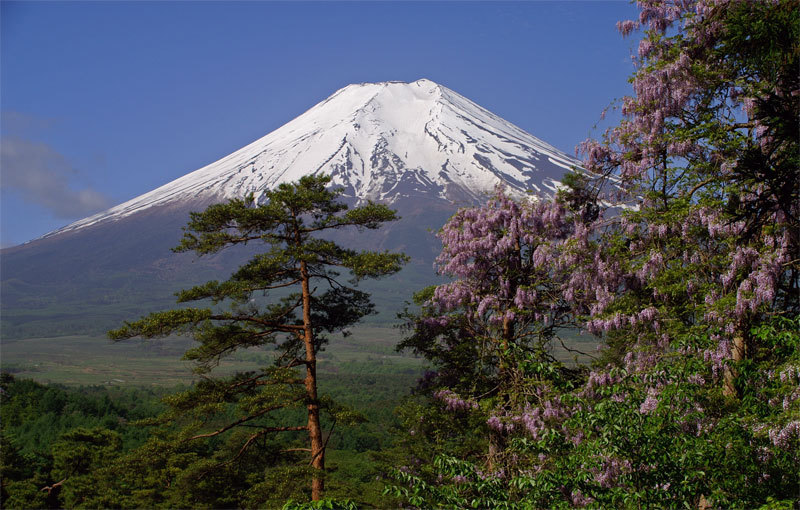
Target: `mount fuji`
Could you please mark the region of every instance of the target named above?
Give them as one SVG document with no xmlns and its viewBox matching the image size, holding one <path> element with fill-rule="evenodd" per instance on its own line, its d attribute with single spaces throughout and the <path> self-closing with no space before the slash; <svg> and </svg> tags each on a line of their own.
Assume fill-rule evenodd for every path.
<svg viewBox="0 0 800 510">
<path fill-rule="evenodd" d="M 224 277 L 246 254 L 214 256 L 197 261 L 189 254 L 172 254 L 168 249 L 178 243 L 189 213 L 215 203 L 252 194 L 261 201 L 266 191 L 309 174 L 330 174 L 333 185 L 343 188 L 345 200 L 354 205 L 367 200 L 385 203 L 398 210 L 403 219 L 367 238 L 360 234 L 339 240 L 346 244 L 403 250 L 428 267 L 439 248 L 430 230 L 437 230 L 458 207 L 478 204 L 501 183 L 513 194 L 544 198 L 553 196 L 564 173 L 580 164 L 575 159 L 445 87 L 425 79 L 409 83 L 393 82 L 352 84 L 341 89 L 290 122 L 228 156 L 104 212 L 80 220 L 27 243 L 1 251 L 3 335 L 53 334 L 52 325 L 57 322 L 62 333 L 78 333 L 115 326 L 120 320 L 172 303 L 171 293 L 187 285 L 213 277 Z M 96 319 L 85 325 L 87 315 Z"/>
<path fill-rule="evenodd" d="M 153 207 L 174 204 L 215 202 L 254 194 L 257 198 L 280 184 L 295 181 L 304 175 L 321 173 L 332 176 L 332 184 L 344 188 L 345 196 L 359 201 L 368 200 L 394 204 L 410 198 L 435 199 L 463 205 L 478 203 L 501 182 L 519 195 L 531 192 L 538 196 L 549 196 L 557 189 L 559 176 L 579 163 L 560 151 L 449 89 L 426 79 L 410 83 L 398 82 L 366 83 L 347 86 L 280 128 L 222 159 L 111 209 L 79 221 L 43 236 L 48 237 L 136 214 Z"/>
</svg>

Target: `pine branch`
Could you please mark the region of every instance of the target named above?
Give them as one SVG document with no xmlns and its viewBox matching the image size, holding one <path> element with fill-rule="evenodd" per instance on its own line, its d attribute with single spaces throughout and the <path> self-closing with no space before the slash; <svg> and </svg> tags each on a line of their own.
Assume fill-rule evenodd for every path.
<svg viewBox="0 0 800 510">
<path fill-rule="evenodd" d="M 58 482 L 57 482 L 50 486 L 43 487 L 40 491 L 43 492 L 47 492 L 48 496 L 54 489 L 61 487 L 63 483 L 68 479 L 66 478 L 65 478 Z"/>
<path fill-rule="evenodd" d="M 184 441 L 187 442 L 203 438 L 213 437 L 223 433 L 242 424 L 264 415 L 269 412 L 286 407 L 291 404 L 305 398 L 305 394 L 303 396 L 290 400 L 279 405 L 269 407 L 258 412 L 240 419 L 225 426 L 213 432 L 196 435 Z M 302 426 L 298 427 L 270 427 L 264 430 L 271 432 L 307 430 L 308 426 Z"/>
<path fill-rule="evenodd" d="M 324 442 L 322 448 L 310 459 L 309 465 L 313 465 L 313 464 L 317 457 L 318 457 L 325 452 L 328 442 L 332 435 L 337 420 L 334 418 L 332 425 L 327 437 Z"/>
<path fill-rule="evenodd" d="M 224 315 L 211 315 L 209 318 L 213 320 L 226 321 L 235 321 L 256 323 L 270 328 L 275 331 L 290 333 L 304 330 L 302 325 L 290 325 L 279 323 L 275 321 L 261 319 L 257 317 L 246 315 Z"/>
</svg>

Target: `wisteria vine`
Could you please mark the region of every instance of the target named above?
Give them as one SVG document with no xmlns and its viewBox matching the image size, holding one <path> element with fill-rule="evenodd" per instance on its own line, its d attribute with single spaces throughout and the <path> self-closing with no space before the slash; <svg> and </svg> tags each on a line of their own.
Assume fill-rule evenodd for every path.
<svg viewBox="0 0 800 510">
<path fill-rule="evenodd" d="M 461 210 L 441 230 L 443 250 L 436 263 L 440 272 L 454 279 L 431 292 L 415 322 L 417 344 L 441 342 L 439 351 L 423 350 L 443 370 L 470 362 L 447 354 L 472 343 L 480 346 L 495 386 L 479 388 L 435 377 L 428 381 L 445 411 L 474 416 L 490 439 L 486 458 L 494 472 L 501 472 L 509 499 L 540 507 L 618 505 L 632 497 L 661 506 L 741 505 L 788 497 L 798 486 L 790 468 L 800 462 L 800 167 L 800 5 L 797 0 L 639 0 L 639 18 L 618 23 L 621 35 L 642 34 L 634 60 L 633 96 L 621 100 L 622 121 L 597 140 L 588 140 L 579 147 L 585 167 L 555 201 L 513 200 L 501 188 L 486 206 Z M 551 357 L 553 342 L 569 330 L 595 336 L 602 349 L 593 365 L 570 368 Z M 441 485 L 458 478 L 457 494 L 482 495 L 479 480 L 456 461 L 440 465 L 459 466 Z"/>
</svg>

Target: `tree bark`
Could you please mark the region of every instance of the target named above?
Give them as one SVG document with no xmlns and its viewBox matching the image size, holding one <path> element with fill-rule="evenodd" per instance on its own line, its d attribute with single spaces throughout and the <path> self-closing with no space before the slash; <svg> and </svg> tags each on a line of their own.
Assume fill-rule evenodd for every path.
<svg viewBox="0 0 800 510">
<path fill-rule="evenodd" d="M 307 265 L 305 261 L 300 262 L 303 311 L 304 340 L 306 355 L 306 376 L 304 381 L 308 398 L 308 428 L 311 450 L 311 466 L 314 470 L 311 483 L 312 501 L 321 500 L 324 489 L 324 448 L 322 430 L 320 424 L 320 416 L 317 391 L 316 366 L 316 358 L 314 350 L 314 342 L 311 318 L 311 311 L 309 277 Z"/>
<path fill-rule="evenodd" d="M 724 372 L 723 395 L 734 397 L 738 395 L 735 387 L 735 379 L 738 374 L 733 366 L 726 366 Z M 732 348 L 731 359 L 734 364 L 744 359 L 746 346 L 743 334 L 734 338 Z"/>
<path fill-rule="evenodd" d="M 511 367 L 509 367 L 508 352 L 510 345 L 514 342 L 515 332 L 515 322 L 506 313 L 511 306 L 513 298 L 519 285 L 519 274 L 521 266 L 521 249 L 519 239 L 515 239 L 515 257 L 511 259 L 510 267 L 506 269 L 506 277 L 508 278 L 510 291 L 507 297 L 509 301 L 505 303 L 502 309 L 504 313 L 500 343 L 502 351 L 498 361 L 498 383 L 507 391 L 501 396 L 504 400 L 503 407 L 509 408 L 510 400 L 507 392 L 512 384 L 509 374 Z M 489 430 L 488 469 L 493 472 L 502 462 L 502 456 L 507 446 L 507 433 L 491 429 Z"/>
</svg>

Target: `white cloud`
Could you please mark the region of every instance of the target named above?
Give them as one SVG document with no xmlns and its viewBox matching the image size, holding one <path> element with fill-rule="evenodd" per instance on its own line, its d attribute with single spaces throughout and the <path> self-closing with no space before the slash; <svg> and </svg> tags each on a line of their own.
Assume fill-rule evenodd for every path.
<svg viewBox="0 0 800 510">
<path fill-rule="evenodd" d="M 0 190 L 19 192 L 24 200 L 46 208 L 57 217 L 67 219 L 81 218 L 112 206 L 112 202 L 106 195 L 89 188 L 77 190 L 70 187 L 70 177 L 77 173 L 69 164 L 65 157 L 46 144 L 18 138 L 5 138 L 0 141 Z"/>
</svg>

